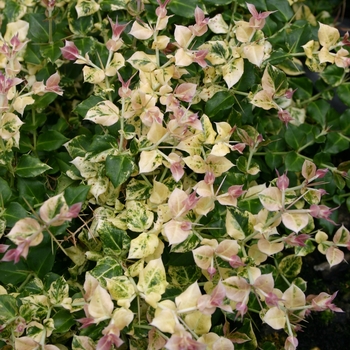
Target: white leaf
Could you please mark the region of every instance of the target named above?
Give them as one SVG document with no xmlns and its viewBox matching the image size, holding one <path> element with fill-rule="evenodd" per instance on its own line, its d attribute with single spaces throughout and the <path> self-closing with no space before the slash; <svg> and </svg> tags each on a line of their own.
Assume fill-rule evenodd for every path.
<svg viewBox="0 0 350 350">
<path fill-rule="evenodd" d="M 280 190 L 276 187 L 269 187 L 260 192 L 259 197 L 260 201 L 266 210 L 270 211 L 278 211 L 282 209 L 282 194 Z"/>
<path fill-rule="evenodd" d="M 268 310 L 263 319 L 263 321 L 267 323 L 269 326 L 276 330 L 283 329 L 285 325 L 286 321 L 286 317 L 283 311 L 281 310 L 277 307 L 272 307 L 272 308 Z"/>
<path fill-rule="evenodd" d="M 119 119 L 119 108 L 110 101 L 106 100 L 100 102 L 95 106 L 88 110 L 88 111 L 84 119 L 89 120 L 97 124 L 105 126 L 110 126 L 116 123 Z"/>
<path fill-rule="evenodd" d="M 265 49 L 263 45 L 255 44 L 257 43 L 253 43 L 248 45 L 244 46 L 243 51 L 245 56 L 249 61 L 251 63 L 259 67 L 260 67 L 263 61 L 264 55 L 264 49 Z"/>
<path fill-rule="evenodd" d="M 113 309 L 114 309 L 114 305 L 108 292 L 102 287 L 99 284 L 95 289 L 93 293 L 89 304 L 88 305 L 88 310 L 90 315 L 94 318 L 97 323 L 107 319 L 111 318 Z"/>
<path fill-rule="evenodd" d="M 181 310 L 185 310 L 197 306 L 197 302 L 199 298 L 202 295 L 199 287 L 197 282 L 195 282 L 189 286 L 185 291 L 175 298 L 175 302 L 179 313 Z"/>
<path fill-rule="evenodd" d="M 134 37 L 140 40 L 144 40 L 148 39 L 153 35 L 153 31 L 150 27 L 149 25 L 145 24 L 146 25 L 141 25 L 136 21 L 135 21 L 132 26 L 131 30 L 130 30 L 129 34 L 133 35 Z"/>
<path fill-rule="evenodd" d="M 330 265 L 330 267 L 337 265 L 343 261 L 344 259 L 344 252 L 337 248 L 338 247 L 330 246 L 326 251 L 326 256 L 327 260 Z"/>
<path fill-rule="evenodd" d="M 292 213 L 286 212 L 282 214 L 282 221 L 285 226 L 289 229 L 297 233 L 308 225 L 309 219 L 309 215 L 305 213 L 306 214 L 300 213 Z"/>
<path fill-rule="evenodd" d="M 325 47 L 328 48 L 336 44 L 340 38 L 340 34 L 338 29 L 322 23 L 319 23 L 319 25 L 318 36 L 320 44 Z"/>
<path fill-rule="evenodd" d="M 127 60 L 136 70 L 140 70 L 146 72 L 150 72 L 154 71 L 157 67 L 157 63 L 156 56 L 154 55 L 149 55 L 141 51 L 137 51 Z"/>
<path fill-rule="evenodd" d="M 229 27 L 222 17 L 222 14 L 218 14 L 212 18 L 209 19 L 208 26 L 213 33 L 218 34 L 224 34 L 228 33 Z"/>
<path fill-rule="evenodd" d="M 294 284 L 292 284 L 283 294 L 282 299 L 284 303 L 287 308 L 296 308 L 305 306 L 306 300 L 305 294 L 303 292 L 299 287 Z"/>
<path fill-rule="evenodd" d="M 162 156 L 159 152 L 158 150 L 152 150 L 150 151 L 142 151 L 140 155 L 139 168 L 139 172 L 142 173 L 147 173 L 151 172 L 157 168 L 162 164 Z"/>
<path fill-rule="evenodd" d="M 230 63 L 227 64 L 222 67 L 223 80 L 224 79 L 229 89 L 233 86 L 239 81 L 242 76 L 244 72 L 244 62 L 243 58 L 239 58 Z"/>
<path fill-rule="evenodd" d="M 278 252 L 282 251 L 284 247 L 284 243 L 282 242 L 275 242 L 277 243 L 271 242 L 269 241 L 264 238 L 261 238 L 258 242 L 258 246 L 260 251 L 265 254 L 269 255 L 269 256 L 277 253 Z"/>
</svg>

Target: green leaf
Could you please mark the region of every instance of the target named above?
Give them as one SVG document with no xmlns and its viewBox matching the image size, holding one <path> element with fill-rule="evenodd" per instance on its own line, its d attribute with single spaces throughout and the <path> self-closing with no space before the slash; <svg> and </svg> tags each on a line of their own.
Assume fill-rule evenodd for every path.
<svg viewBox="0 0 350 350">
<path fill-rule="evenodd" d="M 21 131 L 29 131 L 33 133 L 38 131 L 36 130 L 43 125 L 44 125 L 47 120 L 47 115 L 43 113 L 35 113 L 34 116 L 31 112 L 30 114 L 28 114 L 24 121 L 24 123 L 21 127 Z M 22 139 L 22 134 L 21 137 Z"/>
<path fill-rule="evenodd" d="M 49 40 L 49 22 L 47 19 L 46 15 L 43 13 L 36 13 L 30 12 L 32 13 L 27 13 L 27 14 L 24 18 L 28 23 L 29 21 L 30 30 L 28 33 L 28 38 L 33 40 L 33 42 L 40 43 L 47 43 Z"/>
<path fill-rule="evenodd" d="M 56 93 L 50 92 L 49 93 L 45 93 L 45 94 L 41 96 L 35 95 L 33 97 L 35 101 L 35 102 L 33 105 L 36 109 L 41 110 L 49 106 L 58 96 Z"/>
<path fill-rule="evenodd" d="M 2 216 L 6 221 L 6 225 L 9 227 L 13 227 L 17 221 L 27 216 L 27 211 L 17 202 L 11 202 L 11 203 L 7 205 L 5 210 Z"/>
<path fill-rule="evenodd" d="M 285 140 L 289 146 L 295 150 L 297 150 L 305 144 L 306 135 L 302 130 L 301 132 L 300 128 L 294 125 L 290 124 L 289 126 L 288 124 L 288 128 L 285 133 Z"/>
<path fill-rule="evenodd" d="M 77 186 L 71 186 L 65 189 L 64 196 L 66 200 L 66 202 L 69 206 L 73 204 L 81 202 L 84 203 L 91 186 L 85 185 L 81 185 Z"/>
<path fill-rule="evenodd" d="M 126 200 L 145 200 L 149 198 L 151 194 L 151 192 L 153 188 L 149 183 L 143 180 L 137 180 L 133 178 L 128 184 L 126 188 Z"/>
<path fill-rule="evenodd" d="M 172 285 L 176 287 L 185 288 L 196 281 L 200 279 L 202 274 L 201 269 L 197 266 L 196 265 L 190 266 L 172 266 L 172 265 L 168 267 L 168 273 L 170 278 L 171 284 Z"/>
<path fill-rule="evenodd" d="M 350 197 L 348 197 L 346 201 L 346 205 L 349 212 L 350 212 Z"/>
<path fill-rule="evenodd" d="M 338 189 L 343 190 L 346 184 L 346 182 L 342 176 L 342 175 L 338 173 L 334 173 L 333 175 L 334 181 Z"/>
<path fill-rule="evenodd" d="M 286 74 L 281 70 L 272 65 L 268 65 L 267 70 L 268 74 L 272 80 L 271 84 L 273 84 L 273 87 L 277 96 L 281 96 L 281 94 L 285 94 L 284 93 L 288 87 L 288 83 L 286 78 Z"/>
<path fill-rule="evenodd" d="M 3 9 L 5 17 L 6 17 L 8 22 L 14 22 L 25 14 L 27 9 L 25 5 L 18 2 L 17 1 L 7 0 L 8 1 L 4 2 L 5 8 Z"/>
<path fill-rule="evenodd" d="M 350 136 L 350 109 L 347 109 L 340 117 L 339 119 L 340 125 L 341 130 L 342 134 Z"/>
<path fill-rule="evenodd" d="M 2 324 L 9 320 L 13 319 L 14 317 L 18 316 L 18 312 L 17 301 L 12 295 L 5 294 L 1 294 L 3 295 L 0 295 L 0 320 Z"/>
<path fill-rule="evenodd" d="M 101 97 L 92 95 L 83 101 L 84 102 L 79 103 L 73 111 L 78 114 L 82 117 L 85 117 L 88 110 L 97 105 L 97 103 L 103 101 L 103 100 Z M 82 136 L 84 135 L 80 135 L 78 136 Z"/>
<path fill-rule="evenodd" d="M 98 227 L 97 232 L 101 240 L 103 246 L 104 252 L 112 255 L 120 257 L 125 256 L 128 252 L 130 245 L 130 239 L 126 232 L 117 228 L 107 221 L 103 221 Z"/>
<path fill-rule="evenodd" d="M 76 158 L 77 157 L 84 157 L 86 154 L 88 149 L 91 144 L 91 140 L 89 136 L 88 136 L 84 134 L 83 135 L 79 135 L 75 137 L 65 144 L 65 146 L 68 152 L 72 159 Z"/>
<path fill-rule="evenodd" d="M 102 0 L 100 3 L 101 10 L 104 11 L 112 11 L 121 10 L 125 10 L 127 6 L 126 5 L 126 1 L 124 0 Z"/>
<path fill-rule="evenodd" d="M 173 13 L 182 17 L 189 18 L 193 18 L 196 6 L 199 4 L 198 0 L 190 0 L 192 1 L 184 0 L 172 0 L 169 5 L 168 7 L 172 13 Z"/>
<path fill-rule="evenodd" d="M 61 47 L 63 46 L 61 41 L 57 42 L 51 43 L 41 46 L 40 48 L 40 52 L 42 56 L 42 57 L 47 58 L 50 62 L 54 63 L 56 60 L 60 58 L 61 54 L 60 46 Z"/>
<path fill-rule="evenodd" d="M 256 338 L 253 328 L 251 319 L 245 318 L 244 318 L 243 322 L 243 326 L 238 329 L 237 332 L 244 334 L 251 339 L 250 340 L 249 342 L 245 342 L 241 344 L 235 344 L 234 346 L 235 350 L 254 350 L 258 348 L 258 344 Z M 236 315 L 232 314 L 232 318 Z"/>
<path fill-rule="evenodd" d="M 199 245 L 200 241 L 200 240 L 197 235 L 194 234 L 190 234 L 186 239 L 186 240 L 182 242 L 177 244 L 173 244 L 171 247 L 171 252 L 174 253 L 184 253 L 192 251 L 195 248 Z"/>
<path fill-rule="evenodd" d="M 1 207 L 9 201 L 12 195 L 12 191 L 6 180 L 0 177 L 0 207 Z"/>
<path fill-rule="evenodd" d="M 19 192 L 19 197 L 21 201 L 20 202 L 24 205 L 27 201 L 32 207 L 39 203 L 43 202 L 45 195 L 47 191 L 43 182 L 35 179 L 23 178 L 17 178 L 17 188 Z"/>
<path fill-rule="evenodd" d="M 344 83 L 339 86 L 338 86 L 336 91 L 337 91 L 338 96 L 340 99 L 346 106 L 350 106 L 350 98 L 349 100 L 350 92 L 350 83 Z"/>
<path fill-rule="evenodd" d="M 279 269 L 282 273 L 283 275 L 289 279 L 290 279 L 294 278 L 298 276 L 301 270 L 302 266 L 302 260 L 301 256 L 289 255 L 288 255 L 281 260 L 279 264 Z"/>
<path fill-rule="evenodd" d="M 42 58 L 41 53 L 39 49 L 39 45 L 33 42 L 29 42 L 27 45 L 24 57 L 25 61 L 27 64 L 40 65 L 42 61 Z"/>
<path fill-rule="evenodd" d="M 345 75 L 345 70 L 342 68 L 338 67 L 335 65 L 328 65 L 323 72 L 320 73 L 321 78 L 329 85 L 334 87 L 338 86 L 343 82 Z"/>
<path fill-rule="evenodd" d="M 294 15 L 294 13 L 292 9 L 287 0 L 266 0 L 267 9 L 270 11 L 278 10 L 273 14 L 279 21 L 284 22 L 288 22 Z"/>
<path fill-rule="evenodd" d="M 219 91 L 211 99 L 207 101 L 205 108 L 205 114 L 206 114 L 210 117 L 212 117 L 221 112 L 224 110 L 231 108 L 234 104 L 235 103 L 235 99 L 233 95 L 228 92 Z"/>
<path fill-rule="evenodd" d="M 41 162 L 38 158 L 28 155 L 21 155 L 20 159 L 16 168 L 16 174 L 21 177 L 28 178 L 35 177 L 41 174 L 52 168 L 46 164 Z"/>
<path fill-rule="evenodd" d="M 54 328 L 54 333 L 67 333 L 71 328 L 73 326 L 77 323 L 72 314 L 67 310 L 63 309 L 59 311 L 53 316 L 54 325 L 55 329 Z"/>
<path fill-rule="evenodd" d="M 281 155 L 272 153 L 273 152 L 270 152 L 265 155 L 265 161 L 271 170 L 278 169 L 283 163 L 283 158 Z"/>
<path fill-rule="evenodd" d="M 297 153 L 295 152 L 290 152 L 286 155 L 285 160 L 285 166 L 288 171 L 300 171 L 301 169 L 305 159 Z"/>
<path fill-rule="evenodd" d="M 244 238 L 254 232 L 253 224 L 249 219 L 249 213 L 233 207 L 227 207 L 226 227 L 228 235 L 235 239 L 240 240 Z"/>
<path fill-rule="evenodd" d="M 92 276 L 99 280 L 99 282 L 103 285 L 101 286 L 106 286 L 106 282 L 105 278 L 111 278 L 117 276 L 122 276 L 124 272 L 120 263 L 115 259 L 110 256 L 105 256 L 97 262 L 97 264 L 90 272 Z"/>
<path fill-rule="evenodd" d="M 71 2 L 73 3 L 70 3 L 67 15 L 68 20 L 69 28 L 71 32 L 79 36 L 84 36 L 88 34 L 93 29 L 94 25 L 94 17 L 91 15 L 78 18 L 76 10 L 74 6 L 75 2 Z"/>
<path fill-rule="evenodd" d="M 56 251 L 56 245 L 53 246 L 51 240 L 48 236 L 44 236 L 43 241 L 37 246 L 30 248 L 29 253 L 27 258 L 27 262 L 29 269 L 35 273 L 39 278 L 43 278 L 47 273 L 51 271 L 55 261 Z"/>
<path fill-rule="evenodd" d="M 289 83 L 290 87 L 294 90 L 296 90 L 294 93 L 294 98 L 297 99 L 303 100 L 307 99 L 311 97 L 313 92 L 313 84 L 311 80 L 309 78 L 305 77 L 291 77 L 293 78 L 289 78 Z"/>
<path fill-rule="evenodd" d="M 330 132 L 327 136 L 326 144 L 325 145 L 324 152 L 330 153 L 332 154 L 336 154 L 349 148 L 349 142 L 342 134 L 335 132 Z"/>
<path fill-rule="evenodd" d="M 15 264 L 14 262 L 1 262 L 0 260 L 0 282 L 4 285 L 13 284 L 11 285 L 16 285 L 21 283 L 26 280 L 26 279 L 30 273 L 26 264 L 23 260 L 20 260 L 19 262 Z"/>
<path fill-rule="evenodd" d="M 60 133 L 57 131 L 53 130 L 49 130 L 39 135 L 36 147 L 38 151 L 51 151 L 56 150 L 64 144 L 68 139 Z"/>
<path fill-rule="evenodd" d="M 125 155 L 119 155 L 115 156 L 109 155 L 106 160 L 106 174 L 109 178 L 115 188 L 119 186 L 125 182 L 129 178 L 136 167 L 132 157 Z"/>
<path fill-rule="evenodd" d="M 307 105 L 307 112 L 311 117 L 313 119 L 317 122 L 323 127 L 326 125 L 326 116 L 330 108 L 330 105 L 325 100 L 321 99 L 321 100 L 314 101 Z"/>
<path fill-rule="evenodd" d="M 60 304 L 64 299 L 69 297 L 69 287 L 67 283 L 67 282 L 63 276 L 58 277 L 55 281 L 51 283 L 50 287 L 47 293 L 48 298 L 49 297 L 50 301 L 53 305 Z"/>
</svg>

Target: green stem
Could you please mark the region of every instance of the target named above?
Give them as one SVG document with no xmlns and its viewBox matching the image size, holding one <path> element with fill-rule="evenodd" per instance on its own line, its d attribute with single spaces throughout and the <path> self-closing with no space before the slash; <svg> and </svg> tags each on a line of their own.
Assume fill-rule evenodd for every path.
<svg viewBox="0 0 350 350">
<path fill-rule="evenodd" d="M 330 87 L 323 89 L 323 91 L 318 93 L 314 95 L 310 98 L 306 100 L 302 101 L 301 105 L 307 105 L 314 101 L 319 99 L 322 95 L 323 93 L 334 89 L 334 87 L 330 86 L 332 87 Z"/>
<path fill-rule="evenodd" d="M 52 30 L 52 11 L 49 11 L 48 15 L 49 27 L 49 43 L 51 44 L 53 43 Z"/>
<path fill-rule="evenodd" d="M 124 123 L 125 105 L 125 99 L 126 98 L 122 97 L 122 107 L 120 121 L 120 136 L 119 147 L 119 151 L 121 152 L 123 148 L 124 138 Z"/>
<path fill-rule="evenodd" d="M 234 1 L 232 5 L 233 5 L 232 8 L 230 23 L 228 31 L 226 37 L 226 41 L 229 41 L 230 37 L 230 34 L 235 24 L 234 22 L 234 18 L 237 11 L 237 1 Z"/>
<path fill-rule="evenodd" d="M 27 284 L 32 278 L 34 275 L 31 273 L 29 273 L 26 278 L 19 287 L 17 291 L 20 292 Z"/>
<path fill-rule="evenodd" d="M 170 134 L 168 131 L 157 143 L 153 145 L 148 147 L 142 148 L 138 151 L 142 152 L 140 151 L 146 151 L 153 150 L 159 146 L 163 141 L 167 139 Z"/>
<path fill-rule="evenodd" d="M 278 61 L 283 58 L 296 57 L 303 57 L 307 55 L 303 52 L 301 53 L 290 53 L 280 56 L 279 56 L 276 58 L 271 58 L 266 60 L 265 62 L 270 62 L 268 63 L 273 64 L 272 62 L 276 60 Z"/>
</svg>

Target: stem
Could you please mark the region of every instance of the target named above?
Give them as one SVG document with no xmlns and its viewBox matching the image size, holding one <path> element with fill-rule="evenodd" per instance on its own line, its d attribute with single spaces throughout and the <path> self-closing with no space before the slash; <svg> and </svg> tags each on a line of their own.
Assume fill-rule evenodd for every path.
<svg viewBox="0 0 350 350">
<path fill-rule="evenodd" d="M 19 287 L 17 291 L 20 292 L 27 284 L 32 278 L 34 275 L 31 273 L 29 273 L 26 278 L 24 282 L 22 282 L 22 283 Z"/>
<path fill-rule="evenodd" d="M 333 90 L 333 87 L 327 87 L 329 88 L 325 88 L 322 92 L 320 92 L 314 95 L 310 98 L 306 100 L 302 101 L 301 105 L 307 105 L 312 102 L 319 99 L 325 91 L 326 92 L 330 90 Z"/>
<path fill-rule="evenodd" d="M 52 11 L 50 11 L 52 10 L 48 11 L 48 15 L 49 27 L 49 34 L 48 32 L 49 38 L 49 43 L 51 44 L 53 43 L 52 32 Z"/>
<path fill-rule="evenodd" d="M 148 186 L 153 187 L 153 186 L 148 179 L 144 173 L 142 173 L 140 174 L 143 179 L 144 179 Z"/>
<path fill-rule="evenodd" d="M 119 147 L 119 151 L 121 152 L 123 148 L 124 138 L 124 123 L 125 105 L 125 99 L 126 98 L 122 97 L 122 107 L 120 121 L 120 136 Z"/>
<path fill-rule="evenodd" d="M 230 32 L 231 32 L 234 26 L 234 20 L 235 14 L 237 10 L 237 1 L 234 1 L 233 4 L 232 8 L 232 12 L 230 22 L 229 28 L 226 36 L 226 41 L 229 41 L 230 36 Z"/>
<path fill-rule="evenodd" d="M 46 227 L 44 227 L 43 230 L 44 231 L 46 230 L 50 235 L 52 239 L 58 246 L 67 257 L 68 255 L 67 253 L 61 244 L 56 238 L 50 230 Z"/>
<path fill-rule="evenodd" d="M 280 56 L 279 57 L 266 60 L 265 62 L 268 62 L 272 64 L 271 62 L 273 62 L 275 60 L 280 60 L 281 58 L 298 57 L 303 57 L 307 55 L 303 52 L 301 53 L 290 53 Z"/>
<path fill-rule="evenodd" d="M 146 151 L 153 150 L 159 146 L 165 139 L 167 139 L 170 134 L 170 132 L 166 132 L 168 133 L 165 133 L 163 137 L 155 144 L 151 146 L 143 148 L 142 148 L 138 151 L 142 152 L 140 151 Z"/>
</svg>

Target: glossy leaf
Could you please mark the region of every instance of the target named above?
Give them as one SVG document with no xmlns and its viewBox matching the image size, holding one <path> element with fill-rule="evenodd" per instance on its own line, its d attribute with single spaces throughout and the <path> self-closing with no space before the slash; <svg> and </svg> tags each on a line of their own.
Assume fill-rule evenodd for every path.
<svg viewBox="0 0 350 350">
<path fill-rule="evenodd" d="M 192 18 L 194 15 L 195 9 L 198 4 L 198 1 L 196 0 L 190 2 L 183 0 L 173 0 L 169 5 L 170 10 L 175 14 L 187 18 Z"/>
<path fill-rule="evenodd" d="M 57 312 L 53 317 L 54 325 L 55 329 L 55 333 L 65 333 L 69 331 L 75 324 L 76 326 L 76 321 L 71 313 L 67 310 L 62 309 Z"/>
<path fill-rule="evenodd" d="M 103 248 L 106 252 L 114 255 L 115 256 L 122 256 L 126 255 L 129 249 L 130 239 L 126 232 L 117 228 L 111 223 L 107 221 L 103 221 L 98 227 L 97 232 L 101 240 Z"/>
<path fill-rule="evenodd" d="M 322 126 L 326 126 L 326 117 L 328 110 L 329 112 L 330 107 L 329 103 L 328 103 L 324 100 L 318 100 L 316 101 L 312 101 L 307 107 L 307 111 L 308 113 L 311 117 L 313 119 L 317 122 Z"/>
<path fill-rule="evenodd" d="M 0 267 L 1 271 L 0 278 L 1 283 L 5 285 L 10 284 L 16 285 L 25 281 L 28 276 L 29 273 L 30 275 L 30 271 L 28 268 L 26 263 L 21 260 L 16 264 L 12 262 L 1 262 L 0 260 Z"/>
<path fill-rule="evenodd" d="M 11 197 L 12 195 L 12 191 L 10 187 L 7 182 L 4 179 L 0 178 L 0 204 L 3 205 L 7 203 Z"/>
<path fill-rule="evenodd" d="M 235 99 L 233 95 L 228 92 L 218 92 L 206 103 L 205 110 L 205 114 L 206 114 L 210 117 L 212 117 L 216 115 L 221 111 L 231 108 L 234 104 L 235 103 Z"/>
<path fill-rule="evenodd" d="M 128 156 L 121 155 L 113 156 L 109 155 L 106 160 L 106 174 L 110 179 L 114 187 L 117 187 L 124 183 L 131 175 L 135 168 L 135 164 L 132 158 Z"/>
<path fill-rule="evenodd" d="M 0 320 L 3 324 L 4 323 L 9 320 L 15 318 L 18 312 L 17 299 L 11 295 L 3 294 L 1 295 L 0 296 Z"/>
<path fill-rule="evenodd" d="M 36 148 L 37 146 L 37 150 L 44 151 L 51 151 L 56 150 L 64 144 L 68 139 L 60 133 L 54 130 L 50 130 L 40 135 L 38 138 Z"/>
<path fill-rule="evenodd" d="M 16 174 L 21 177 L 28 178 L 34 177 L 44 173 L 45 172 L 50 169 L 52 168 L 48 166 L 48 165 L 42 162 L 37 158 L 29 155 L 22 155 L 17 165 L 16 170 Z"/>
<path fill-rule="evenodd" d="M 337 87 L 337 94 L 342 102 L 347 106 L 350 106 L 349 93 L 350 95 L 350 83 L 344 83 Z"/>
<path fill-rule="evenodd" d="M 115 259 L 109 256 L 106 256 L 99 260 L 98 259 L 97 265 L 90 271 L 92 276 L 96 278 L 102 285 L 106 285 L 106 281 L 105 278 L 112 278 L 116 276 L 120 276 L 123 274 L 123 270 L 119 262 Z"/>
<path fill-rule="evenodd" d="M 55 261 L 56 255 L 56 248 L 52 248 L 51 238 L 50 240 L 49 237 L 45 237 L 42 243 L 37 246 L 30 249 L 27 259 L 28 268 L 33 272 L 40 278 L 42 278 L 48 273 L 52 270 Z"/>
<path fill-rule="evenodd" d="M 343 137 L 343 135 L 336 132 L 331 132 L 327 135 L 327 139 L 324 150 L 326 153 L 336 154 L 349 148 L 349 142 L 347 138 Z"/>
</svg>

